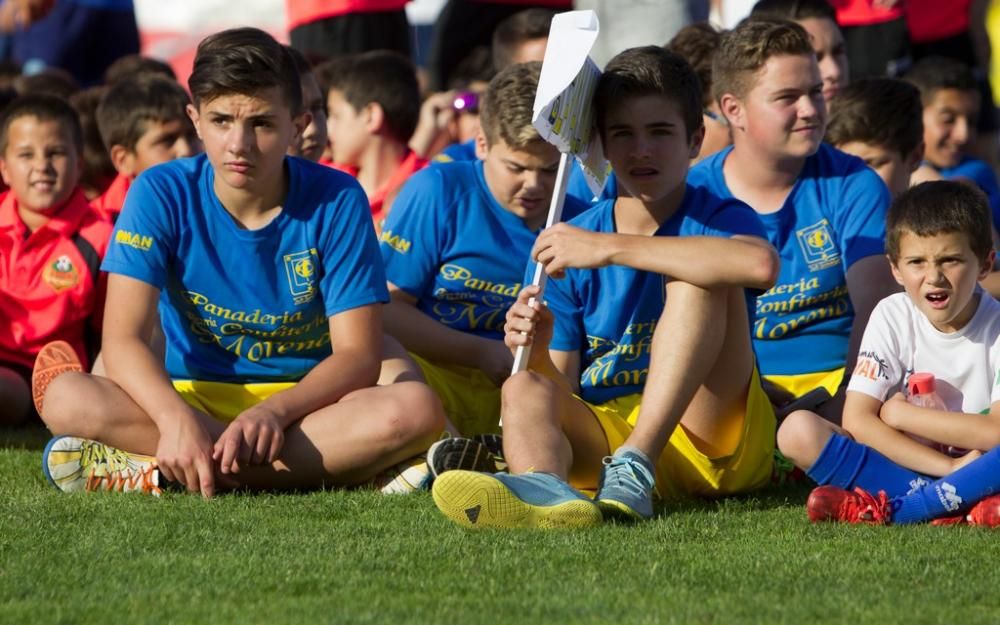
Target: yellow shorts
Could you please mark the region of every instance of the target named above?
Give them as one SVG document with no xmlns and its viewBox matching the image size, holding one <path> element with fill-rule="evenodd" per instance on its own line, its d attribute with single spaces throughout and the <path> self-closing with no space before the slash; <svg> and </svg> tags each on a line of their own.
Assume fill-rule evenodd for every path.
<svg viewBox="0 0 1000 625">
<path fill-rule="evenodd" d="M 411 352 L 410 355 L 420 367 L 429 385 L 442 401 L 446 414 L 451 422 L 465 436 L 490 433 L 500 434 L 500 425 L 501 391 L 481 370 L 452 365 L 434 364 Z"/>
<path fill-rule="evenodd" d="M 720 457 L 710 457 L 698 449 L 690 439 L 682 425 L 676 428 L 656 464 L 657 490 L 662 498 L 679 498 L 692 495 L 709 497 L 729 495 L 754 490 L 769 483 L 772 471 L 775 442 L 775 416 L 771 405 L 761 386 L 758 373 L 755 369 L 749 385 L 744 414 L 742 435 L 734 453 Z M 595 415 L 606 436 L 610 452 L 623 445 L 637 422 L 642 394 L 632 394 L 598 405 L 586 404 Z"/>
<path fill-rule="evenodd" d="M 278 392 L 291 388 L 296 382 L 249 383 L 243 384 L 188 380 L 172 380 L 173 387 L 188 404 L 222 422 L 231 422 L 243 411 L 261 402 Z"/>
<path fill-rule="evenodd" d="M 843 367 L 833 370 L 791 375 L 771 375 L 763 376 L 766 380 L 787 391 L 798 398 L 815 389 L 821 387 L 827 390 L 831 396 L 835 395 L 844 379 L 845 369 Z"/>
</svg>

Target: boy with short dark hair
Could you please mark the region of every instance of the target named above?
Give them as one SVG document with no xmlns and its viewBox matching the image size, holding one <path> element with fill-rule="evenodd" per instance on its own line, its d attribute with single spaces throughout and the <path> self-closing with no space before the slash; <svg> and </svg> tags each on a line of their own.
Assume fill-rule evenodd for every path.
<svg viewBox="0 0 1000 625">
<path fill-rule="evenodd" d="M 412 63 L 403 55 L 387 51 L 374 51 L 354 56 L 337 66 L 337 71 L 330 74 L 327 96 L 328 125 L 334 161 L 337 165 L 355 168 L 358 181 L 368 196 L 372 215 L 378 228 L 389 213 L 395 196 L 408 177 L 428 164 L 407 146 L 418 120 L 420 103 L 419 88 Z"/>
<path fill-rule="evenodd" d="M 820 484 L 807 503 L 810 520 L 906 524 L 962 513 L 952 521 L 992 526 L 1000 524 L 1000 497 L 987 497 L 1000 489 L 1000 328 L 1000 305 L 977 285 L 994 263 L 989 209 L 981 192 L 957 182 L 939 181 L 920 184 L 897 198 L 888 214 L 886 250 L 895 278 L 906 292 L 890 296 L 878 304 L 866 329 L 856 369 L 851 377 L 841 430 L 808 410 L 791 413 L 778 431 L 779 449 Z M 934 390 L 942 404 L 935 408 L 910 404 L 919 374 L 933 374 Z"/>
<path fill-rule="evenodd" d="M 966 154 L 966 150 L 975 143 L 982 99 L 978 84 L 971 70 L 959 61 L 941 57 L 928 57 L 918 62 L 903 78 L 919 89 L 923 108 L 924 140 L 925 144 L 924 163 L 914 176 L 915 180 L 935 179 L 939 176 L 948 179 L 966 178 L 970 180 L 986 193 L 989 199 L 994 224 L 1000 223 L 1000 187 L 995 174 L 989 164 Z"/>
<path fill-rule="evenodd" d="M 124 204 L 127 192 L 134 179 L 149 167 L 172 160 L 189 156 L 200 151 L 200 145 L 186 110 L 190 100 L 185 90 L 176 81 L 157 75 L 145 74 L 119 80 L 104 93 L 97 109 L 97 122 L 108 153 L 118 175 L 104 193 L 92 202 L 93 206 L 103 211 L 112 219 L 116 219 Z"/>
<path fill-rule="evenodd" d="M 797 407 L 819 408 L 826 418 L 839 421 L 844 391 L 868 315 L 879 300 L 896 289 L 884 257 L 884 215 L 891 199 L 883 181 L 860 160 L 822 143 L 827 118 L 823 82 L 807 31 L 793 21 L 751 18 L 724 35 L 713 64 L 713 90 L 733 132 L 734 145 L 701 162 L 691 170 L 691 183 L 707 187 L 721 197 L 737 198 L 749 204 L 761 217 L 771 242 L 781 255 L 781 271 L 776 285 L 757 299 L 753 332 L 754 346 L 765 387 L 780 416 Z"/>
<path fill-rule="evenodd" d="M 139 176 L 130 191 L 103 268 L 110 273 L 103 353 L 107 377 L 68 372 L 53 379 L 44 396 L 43 419 L 56 437 L 47 445 L 43 464 L 47 477 L 61 491 L 107 489 L 159 492 L 161 476 L 210 498 L 219 487 L 296 488 L 361 485 L 386 468 L 426 450 L 443 428 L 443 415 L 434 394 L 423 384 L 408 381 L 376 388 L 382 361 L 381 304 L 389 299 L 364 193 L 349 176 L 285 153 L 294 136 L 304 130 L 300 84 L 290 56 L 269 34 L 248 27 L 216 33 L 200 43 L 189 83 L 194 102 L 187 110 L 205 146 L 205 155 L 158 165 Z M 149 347 L 149 337 L 159 322 L 166 339 L 165 362 Z"/>
<path fill-rule="evenodd" d="M 539 291 L 534 286 L 523 289 L 507 316 L 505 341 L 509 347 L 532 346 L 528 370 L 512 376 L 502 388 L 504 451 L 511 474 L 492 475 L 455 471 L 440 476 L 433 486 L 434 501 L 446 516 L 463 525 L 477 527 L 586 527 L 602 522 L 602 514 L 640 520 L 652 517 L 654 488 L 664 497 L 716 496 L 749 491 L 769 482 L 773 457 L 774 413 L 759 383 L 750 342 L 745 288 L 768 288 L 777 272 L 777 260 L 758 218 L 748 206 L 685 184 L 690 158 L 697 154 L 703 136 L 701 94 L 697 76 L 681 57 L 655 46 L 626 50 L 609 62 L 598 83 L 594 101 L 596 124 L 607 156 L 627 194 L 595 205 L 570 223 L 557 225 L 541 233 L 531 253 L 551 277 L 541 302 L 528 303 Z M 596 503 L 576 489 L 597 489 Z"/>
<path fill-rule="evenodd" d="M 104 296 L 104 281 L 98 269 L 107 247 L 112 225 L 90 207 L 78 185 L 83 135 L 75 112 L 66 102 L 50 96 L 24 96 L 9 104 L 0 123 L 0 172 L 10 189 L 0 199 L 0 348 L 0 424 L 8 425 L 23 421 L 33 414 L 30 386 L 31 367 L 42 346 L 54 340 L 68 341 L 80 354 L 87 355 L 99 330 Z"/>
<path fill-rule="evenodd" d="M 899 80 L 884 78 L 873 78 L 858 81 L 848 86 L 832 99 L 830 106 L 830 117 L 826 132 L 826 141 L 838 149 L 860 158 L 882 178 L 894 198 L 910 187 L 910 175 L 919 167 L 924 154 L 922 111 L 919 92 L 910 84 Z"/>
<path fill-rule="evenodd" d="M 385 310 L 387 331 L 414 355 L 430 385 L 440 395 L 452 424 L 465 436 L 499 432 L 500 387 L 509 374 L 514 360 L 503 342 L 505 314 L 520 290 L 531 248 L 547 217 L 560 156 L 558 150 L 541 138 L 532 125 L 532 110 L 541 64 L 536 62 L 508 67 L 494 78 L 483 98 L 482 125 L 476 140 L 480 160 L 440 164 L 415 174 L 400 193 L 394 212 L 386 222 L 380 243 L 392 300 Z M 565 215 L 578 214 L 584 207 L 568 198 Z"/>
</svg>

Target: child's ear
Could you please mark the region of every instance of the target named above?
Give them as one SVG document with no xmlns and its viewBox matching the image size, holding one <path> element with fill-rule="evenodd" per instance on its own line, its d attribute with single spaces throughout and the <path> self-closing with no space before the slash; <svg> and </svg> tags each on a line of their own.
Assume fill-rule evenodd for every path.
<svg viewBox="0 0 1000 625">
<path fill-rule="evenodd" d="M 895 262 L 887 254 L 886 257 L 889 264 L 892 275 L 895 280 L 900 286 L 904 286 L 901 275 L 899 271 Z"/>
<path fill-rule="evenodd" d="M 135 154 L 122 145 L 116 144 L 111 147 L 109 153 L 110 159 L 114 167 L 118 173 L 129 178 L 134 178 L 139 173 L 135 171 Z"/>
<path fill-rule="evenodd" d="M 907 157 L 905 163 L 908 168 L 908 170 L 911 174 L 917 170 L 923 161 L 925 150 L 925 143 L 921 140 L 917 147 L 915 147 Z"/>
<path fill-rule="evenodd" d="M 0 158 L 0 176 L 5 184 L 10 188 L 11 184 L 8 173 L 8 170 L 5 159 Z"/>
<path fill-rule="evenodd" d="M 364 114 L 363 117 L 366 129 L 369 134 L 377 134 L 385 128 L 385 112 L 382 106 L 376 102 L 371 102 L 365 106 L 363 110 Z"/>
<path fill-rule="evenodd" d="M 485 160 L 489 149 L 484 132 L 480 129 L 476 135 L 475 146 L 476 155 L 479 160 Z"/>
<path fill-rule="evenodd" d="M 185 108 L 186 112 L 192 123 L 194 127 L 199 139 L 203 139 L 200 129 L 199 124 L 200 115 L 196 107 L 192 104 L 188 104 Z"/>
<path fill-rule="evenodd" d="M 980 281 L 986 278 L 993 270 L 996 259 L 996 250 L 991 249 L 984 260 L 979 272 L 978 279 Z"/>
<path fill-rule="evenodd" d="M 698 129 L 692 136 L 690 141 L 689 160 L 695 158 L 699 155 L 704 138 L 705 138 L 706 130 L 704 125 L 701 125 Z"/>
<path fill-rule="evenodd" d="M 744 110 L 743 102 L 732 94 L 726 93 L 720 98 L 719 105 L 720 111 L 725 118 L 731 128 L 737 128 L 742 129 L 745 127 Z"/>
</svg>

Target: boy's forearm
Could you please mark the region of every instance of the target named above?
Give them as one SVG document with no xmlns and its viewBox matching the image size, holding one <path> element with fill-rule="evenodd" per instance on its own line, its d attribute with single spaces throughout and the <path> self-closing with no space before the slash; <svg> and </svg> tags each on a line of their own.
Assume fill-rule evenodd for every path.
<svg viewBox="0 0 1000 625">
<path fill-rule="evenodd" d="M 485 338 L 450 328 L 430 317 L 412 305 L 394 300 L 384 307 L 384 320 L 386 332 L 398 340 L 407 350 L 436 363 L 447 363 L 472 368 L 479 367 L 479 355 L 488 350 L 504 348 L 501 341 Z"/>
<path fill-rule="evenodd" d="M 132 399 L 154 422 L 161 431 L 172 420 L 181 415 L 190 414 L 190 409 L 173 387 L 161 361 L 146 342 L 138 337 L 106 337 L 102 352 L 107 376 L 127 393 Z"/>
<path fill-rule="evenodd" d="M 899 465 L 925 475 L 939 477 L 952 472 L 952 459 L 912 439 L 905 434 L 887 425 L 876 415 L 849 413 L 845 411 L 843 425 L 856 441 L 874 449 Z"/>
<path fill-rule="evenodd" d="M 374 386 L 378 379 L 381 363 L 377 354 L 367 353 L 342 352 L 332 354 L 313 367 L 301 380 L 289 389 L 274 394 L 262 403 L 273 410 L 283 428 L 320 409 L 335 403 L 353 391 Z"/>
<path fill-rule="evenodd" d="M 893 408 L 888 424 L 892 427 L 932 440 L 939 443 L 965 449 L 976 449 L 984 451 L 1000 445 L 1000 422 L 989 415 L 972 414 L 957 412 L 947 412 L 901 402 Z"/>
<path fill-rule="evenodd" d="M 742 240 L 708 236 L 686 237 L 652 237 L 632 235 L 613 235 L 609 238 L 611 263 L 660 274 L 703 288 L 714 288 L 728 286 L 765 289 L 773 285 L 777 275 L 777 255 L 764 241 L 759 243 Z"/>
</svg>

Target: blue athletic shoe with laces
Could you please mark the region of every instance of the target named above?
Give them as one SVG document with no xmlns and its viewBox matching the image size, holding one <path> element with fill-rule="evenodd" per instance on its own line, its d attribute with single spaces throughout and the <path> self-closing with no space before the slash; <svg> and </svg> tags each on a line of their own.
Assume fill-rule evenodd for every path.
<svg viewBox="0 0 1000 625">
<path fill-rule="evenodd" d="M 597 504 L 606 517 L 633 520 L 645 520 L 653 517 L 653 507 L 652 494 L 655 487 L 655 478 L 654 467 L 648 458 L 640 450 L 630 447 L 622 447 L 617 450 L 614 455 L 603 458 L 604 465 L 596 497 Z"/>
<path fill-rule="evenodd" d="M 468 527 L 525 528 L 579 528 L 596 526 L 602 522 L 602 515 L 594 502 L 559 478 L 549 473 L 530 473 L 515 475 L 504 473 L 490 474 L 455 470 L 443 473 L 433 482 L 432 493 L 435 503 L 444 515 L 459 524 Z"/>
</svg>

